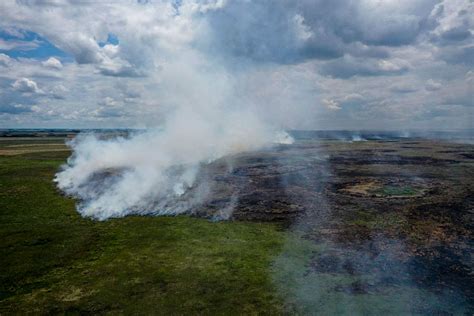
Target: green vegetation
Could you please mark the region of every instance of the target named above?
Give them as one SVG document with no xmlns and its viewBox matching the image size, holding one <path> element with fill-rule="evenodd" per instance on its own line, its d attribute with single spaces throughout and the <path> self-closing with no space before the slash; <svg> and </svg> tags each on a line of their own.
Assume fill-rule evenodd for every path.
<svg viewBox="0 0 474 316">
<path fill-rule="evenodd" d="M 210 222 L 204 219 L 185 217 L 130 217 L 100 222 L 82 218 L 75 210 L 75 201 L 61 195 L 52 181 L 55 173 L 70 154 L 62 139 L 0 138 L 0 314 L 145 314 L 185 315 L 204 314 L 250 314 L 393 315 L 426 313 L 463 315 L 471 311 L 472 287 L 464 260 L 471 238 L 469 204 L 473 175 L 471 162 L 435 166 L 416 164 L 359 165 L 334 163 L 334 170 L 344 171 L 333 179 L 343 183 L 355 183 L 333 199 L 327 199 L 332 212 L 319 214 L 309 213 L 289 229 L 284 230 L 274 224 L 238 222 Z M 387 183 L 386 178 L 399 173 L 418 175 L 428 173 L 437 179 L 422 185 L 393 176 L 393 181 Z M 330 152 L 354 152 L 348 144 L 342 143 Z M 429 151 L 447 150 L 443 147 L 427 147 Z M 357 145 L 372 150 L 372 142 Z M 375 143 L 382 149 L 390 149 L 386 143 Z M 420 148 L 420 158 L 428 155 Z M 449 159 L 455 159 L 455 153 L 449 153 Z"/>
<path fill-rule="evenodd" d="M 413 302 L 436 305 L 438 301 L 435 295 L 426 291 L 406 285 L 390 286 L 385 284 L 380 288 L 380 272 L 373 271 L 361 274 L 348 272 L 344 267 L 344 263 L 350 262 L 359 263 L 366 267 L 370 267 L 370 262 L 364 262 L 365 258 L 359 257 L 357 252 L 346 249 L 342 253 L 338 245 L 326 242 L 316 243 L 305 239 L 304 235 L 288 234 L 287 239 L 281 253 L 275 261 L 274 283 L 278 286 L 280 293 L 285 296 L 285 314 L 293 315 L 413 315 L 413 306 L 406 302 Z M 314 264 L 321 258 L 327 258 L 332 254 L 334 260 L 325 267 L 332 271 L 321 272 L 314 268 Z"/>
<path fill-rule="evenodd" d="M 47 314 L 55 313 L 144 314 L 279 314 L 283 308 L 270 275 L 271 262 L 283 246 L 285 234 L 272 224 L 229 222 L 212 223 L 203 219 L 184 217 L 131 217 L 100 222 L 81 218 L 74 210 L 74 201 L 63 196 L 57 191 L 52 180 L 56 171 L 68 155 L 67 151 L 38 152 L 12 156 L 0 156 L 0 314 L 20 313 Z"/>
<path fill-rule="evenodd" d="M 417 194 L 418 192 L 413 188 L 409 186 L 392 186 L 388 185 L 373 191 L 373 193 L 378 194 L 385 196 L 412 196 Z"/>
</svg>

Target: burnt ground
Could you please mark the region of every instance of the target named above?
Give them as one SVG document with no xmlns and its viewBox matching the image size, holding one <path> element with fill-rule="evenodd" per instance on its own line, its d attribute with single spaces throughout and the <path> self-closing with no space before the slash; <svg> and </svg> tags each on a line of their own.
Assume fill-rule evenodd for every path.
<svg viewBox="0 0 474 316">
<path fill-rule="evenodd" d="M 305 275 L 373 276 L 369 281 L 363 278 L 346 284 L 334 284 L 332 291 L 357 295 L 382 293 L 406 286 L 422 289 L 440 296 L 451 303 L 465 306 L 464 312 L 474 310 L 474 276 L 473 245 L 474 211 L 474 146 L 440 141 L 417 139 L 354 142 L 307 140 L 254 153 L 243 154 L 215 162 L 203 170 L 200 177 L 203 181 L 194 192 L 206 192 L 207 200 L 193 211 L 196 216 L 251 221 L 279 221 L 286 229 L 301 232 L 304 239 L 318 245 L 325 245 L 325 251 L 313 253 L 305 266 Z M 414 306 L 411 312 L 425 314 L 450 314 L 449 309 L 425 303 Z"/>
</svg>

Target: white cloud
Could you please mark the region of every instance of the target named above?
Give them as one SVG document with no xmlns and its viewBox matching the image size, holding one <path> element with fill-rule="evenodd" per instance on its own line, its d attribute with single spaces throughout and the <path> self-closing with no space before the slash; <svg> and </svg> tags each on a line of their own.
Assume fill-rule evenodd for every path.
<svg viewBox="0 0 474 316">
<path fill-rule="evenodd" d="M 53 98 L 57 99 L 61 99 L 61 100 L 66 98 L 66 94 L 70 91 L 64 86 L 65 85 L 59 84 L 50 89 L 49 93 Z"/>
<path fill-rule="evenodd" d="M 44 92 L 38 87 L 38 86 L 36 82 L 27 78 L 21 78 L 17 80 L 12 84 L 12 88 L 16 91 L 24 93 L 31 93 L 40 94 Z"/>
<path fill-rule="evenodd" d="M 61 69 L 63 66 L 61 62 L 61 61 L 54 57 L 51 57 L 42 63 L 43 66 L 55 69 Z"/>
<path fill-rule="evenodd" d="M 334 100 L 330 99 L 323 99 L 322 101 L 324 106 L 330 110 L 337 111 L 337 110 L 341 110 L 341 107 L 339 103 Z"/>
<path fill-rule="evenodd" d="M 474 4 L 469 0 L 444 0 L 433 9 L 431 17 L 436 20 L 437 24 L 436 28 L 431 33 L 432 36 L 443 37 L 444 34 L 457 35 L 451 32 L 454 30 L 470 32 L 474 32 Z M 457 40 L 463 40 L 459 36 Z"/>
<path fill-rule="evenodd" d="M 35 105 L 31 107 L 31 109 L 32 111 L 37 113 L 41 111 L 41 108 L 39 106 Z"/>
<path fill-rule="evenodd" d="M 0 53 L 0 66 L 6 67 L 10 66 L 11 62 L 11 58 L 7 55 L 2 53 Z"/>
<path fill-rule="evenodd" d="M 439 82 L 434 81 L 433 79 L 429 79 L 426 83 L 425 88 L 426 90 L 431 91 L 436 91 L 441 89 L 442 88 L 442 84 Z"/>
<path fill-rule="evenodd" d="M 117 105 L 118 103 L 114 98 L 107 96 L 109 97 L 105 97 L 100 104 L 103 105 L 110 107 L 113 107 Z"/>
<path fill-rule="evenodd" d="M 409 63 L 409 62 L 406 61 L 401 59 L 395 59 L 391 60 L 382 60 L 378 62 L 378 66 L 381 70 L 389 72 L 398 72 L 403 70 L 407 70 L 411 67 Z"/>
<path fill-rule="evenodd" d="M 155 126 L 175 107 L 208 102 L 216 106 L 225 100 L 221 96 L 233 90 L 238 92 L 229 102 L 233 108 L 244 107 L 281 126 L 292 128 L 345 128 L 363 120 L 366 127 L 402 117 L 394 126 L 416 124 L 407 107 L 422 115 L 430 105 L 443 103 L 469 104 L 469 88 L 474 76 L 463 77 L 471 69 L 468 58 L 472 49 L 473 19 L 473 6 L 468 0 L 372 1 L 246 1 L 206 1 L 188 0 L 173 6 L 171 1 L 113 1 L 7 0 L 0 2 L 0 29 L 18 39 L 0 41 L 0 48 L 24 50 L 36 48 L 39 42 L 25 40 L 27 31 L 36 33 L 69 55 L 64 63 L 52 56 L 45 61 L 32 58 L 10 57 L 0 53 L 0 68 L 9 70 L 0 72 L 0 106 L 9 105 L 6 111 L 25 116 L 21 121 L 42 125 L 34 120 L 49 119 L 47 124 L 63 126 L 71 122 L 95 127 L 100 118 L 100 126 Z M 33 104 L 40 107 L 43 116 L 33 116 L 27 111 Z M 335 121 L 334 111 L 342 110 L 337 116 L 345 116 L 346 121 Z M 106 41 L 111 33 L 119 40 L 113 44 Z M 0 124 L 13 122 L 5 114 Z M 113 103 L 121 107 L 119 112 L 110 110 Z M 223 93 L 214 101 L 215 90 Z M 26 104 L 20 108 L 14 108 L 12 104 Z"/>
<path fill-rule="evenodd" d="M 37 41 L 29 41 L 9 40 L 5 40 L 0 38 L 0 50 L 10 51 L 11 50 L 26 50 L 24 51 L 36 49 L 39 45 Z"/>
</svg>

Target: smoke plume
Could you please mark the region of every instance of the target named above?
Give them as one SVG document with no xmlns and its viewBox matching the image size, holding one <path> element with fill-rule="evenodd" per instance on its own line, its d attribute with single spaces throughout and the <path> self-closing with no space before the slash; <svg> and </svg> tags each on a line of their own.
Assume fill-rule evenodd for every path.
<svg viewBox="0 0 474 316">
<path fill-rule="evenodd" d="M 215 113 L 220 119 L 213 121 L 197 113 L 180 111 L 168 119 L 164 127 L 137 134 L 129 138 L 109 139 L 100 139 L 95 135 L 80 136 L 70 143 L 74 153 L 62 171 L 57 174 L 56 180 L 60 189 L 71 195 L 79 197 L 81 201 L 78 208 L 82 215 L 102 220 L 112 217 L 120 217 L 130 214 L 176 214 L 187 211 L 187 205 L 178 199 L 193 185 L 200 165 L 208 163 L 224 156 L 268 146 L 273 142 L 288 141 L 289 137 L 281 139 L 282 133 L 277 133 L 249 113 Z"/>
<path fill-rule="evenodd" d="M 162 61 L 165 65 L 154 74 L 159 95 L 155 107 L 159 118 L 153 127 L 126 137 L 106 137 L 98 135 L 80 135 L 69 144 L 73 152 L 67 163 L 57 175 L 55 180 L 61 190 L 72 196 L 79 198 L 78 211 L 84 216 L 102 220 L 134 214 L 180 214 L 205 198 L 205 190 L 198 191 L 193 197 L 183 196 L 194 185 L 200 166 L 225 156 L 269 146 L 273 143 L 292 143 L 292 138 L 270 120 L 263 119 L 257 104 L 245 101 L 240 95 L 244 94 L 235 75 L 222 64 L 184 44 L 183 50 Z"/>
</svg>

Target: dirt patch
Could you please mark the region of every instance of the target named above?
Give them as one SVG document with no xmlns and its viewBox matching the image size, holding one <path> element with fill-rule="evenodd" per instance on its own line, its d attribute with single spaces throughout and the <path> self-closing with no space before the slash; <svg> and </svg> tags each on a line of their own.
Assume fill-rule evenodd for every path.
<svg viewBox="0 0 474 316">
<path fill-rule="evenodd" d="M 407 183 L 399 179 L 395 179 L 397 180 L 386 181 L 383 183 L 375 181 L 371 181 L 353 184 L 349 184 L 341 189 L 340 188 L 340 192 L 352 195 L 359 196 L 367 196 L 379 198 L 414 198 L 423 196 L 427 189 L 422 188 L 420 184 Z"/>
<path fill-rule="evenodd" d="M 382 186 L 381 184 L 374 181 L 370 181 L 370 182 L 363 183 L 359 183 L 354 185 L 349 185 L 348 187 L 341 189 L 341 192 L 343 192 L 356 195 L 365 195 L 363 196 L 371 195 L 373 191 L 381 188 Z"/>
</svg>

